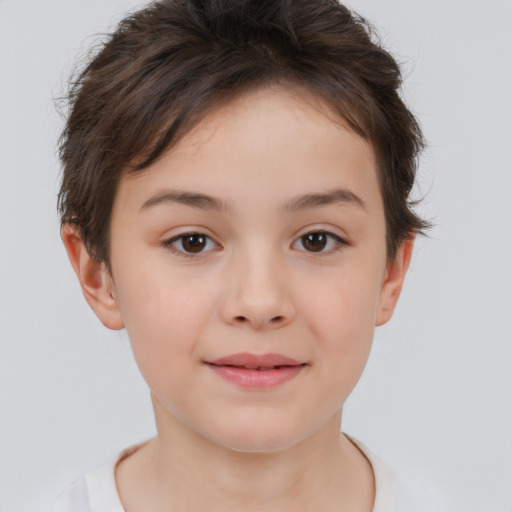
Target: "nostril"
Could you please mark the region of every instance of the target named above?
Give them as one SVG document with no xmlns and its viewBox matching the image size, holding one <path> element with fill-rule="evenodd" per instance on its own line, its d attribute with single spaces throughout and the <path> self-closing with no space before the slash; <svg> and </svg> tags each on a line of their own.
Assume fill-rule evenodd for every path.
<svg viewBox="0 0 512 512">
<path fill-rule="evenodd" d="M 271 326 L 279 326 L 285 323 L 286 316 L 281 315 L 270 318 L 267 322 L 263 320 L 260 323 L 260 319 L 254 319 L 254 320 L 250 317 L 242 316 L 244 315 L 234 316 L 232 321 L 236 324 L 244 324 L 248 323 L 252 324 L 257 327 L 263 327 L 264 325 Z"/>
</svg>

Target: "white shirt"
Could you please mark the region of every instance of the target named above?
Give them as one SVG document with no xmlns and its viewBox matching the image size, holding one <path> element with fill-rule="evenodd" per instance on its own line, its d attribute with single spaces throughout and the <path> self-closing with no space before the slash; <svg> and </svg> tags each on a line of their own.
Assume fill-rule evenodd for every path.
<svg viewBox="0 0 512 512">
<path fill-rule="evenodd" d="M 61 495 L 48 512 L 125 512 L 118 493 L 115 478 L 115 469 L 117 462 L 134 452 L 141 444 L 126 449 L 117 457 L 107 464 L 89 473 L 74 483 Z M 373 512 L 430 512 L 435 510 L 429 507 L 427 495 L 419 488 L 414 488 L 400 480 L 395 480 L 393 474 L 381 460 L 369 451 L 364 444 L 350 437 L 349 439 L 357 446 L 370 462 L 374 475 L 376 491 Z"/>
</svg>

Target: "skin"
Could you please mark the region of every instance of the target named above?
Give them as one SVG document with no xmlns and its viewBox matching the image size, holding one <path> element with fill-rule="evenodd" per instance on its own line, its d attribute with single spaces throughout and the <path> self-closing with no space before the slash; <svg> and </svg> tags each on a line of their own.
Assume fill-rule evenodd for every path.
<svg viewBox="0 0 512 512">
<path fill-rule="evenodd" d="M 388 322 L 398 299 L 411 256 L 412 240 L 404 242 L 393 261 L 387 260 L 384 211 L 372 149 L 366 141 L 327 115 L 327 109 L 312 96 L 291 87 L 275 86 L 247 94 L 212 112 L 172 150 L 142 174 L 122 177 L 115 199 L 111 224 L 111 253 L 112 275 L 90 258 L 74 226 L 64 225 L 61 234 L 86 299 L 101 321 L 110 329 L 127 329 L 138 365 L 151 390 L 158 435 L 116 466 L 116 482 L 126 511 L 149 510 L 344 510 L 371 511 L 375 493 L 372 467 L 359 450 L 340 432 L 342 406 L 363 372 L 370 350 L 375 326 Z M 241 352 L 256 354 L 279 353 L 307 364 L 296 377 L 276 388 L 264 391 L 243 389 L 219 377 L 203 362 Z M 171 191 L 206 194 L 224 203 L 219 209 L 163 199 Z M 186 255 L 180 236 L 193 232 L 209 236 L 201 252 Z M 327 233 L 327 245 L 317 252 L 304 243 L 306 233 Z M 297 204 L 297 198 L 309 194 L 324 194 L 324 204 Z M 336 200 L 326 196 L 342 189 Z"/>
</svg>

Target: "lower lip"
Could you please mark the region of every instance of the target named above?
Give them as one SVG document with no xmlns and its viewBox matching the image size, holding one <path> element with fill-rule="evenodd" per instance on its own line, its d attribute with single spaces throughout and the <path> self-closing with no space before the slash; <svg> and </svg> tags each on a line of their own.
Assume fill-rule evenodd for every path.
<svg viewBox="0 0 512 512">
<path fill-rule="evenodd" d="M 276 387 L 294 378 L 304 369 L 304 365 L 290 366 L 284 366 L 278 369 L 264 370 L 249 369 L 240 367 L 208 364 L 209 367 L 218 375 L 224 379 L 246 389 L 262 390 Z"/>
</svg>

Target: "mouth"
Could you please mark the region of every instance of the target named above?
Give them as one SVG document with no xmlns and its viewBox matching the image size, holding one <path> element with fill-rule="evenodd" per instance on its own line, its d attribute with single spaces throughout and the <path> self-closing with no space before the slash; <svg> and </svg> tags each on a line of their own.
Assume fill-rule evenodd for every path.
<svg viewBox="0 0 512 512">
<path fill-rule="evenodd" d="M 308 364 L 279 354 L 269 354 L 257 355 L 244 353 L 242 354 L 236 354 L 210 361 L 205 361 L 205 363 L 212 371 L 225 380 L 237 386 L 245 389 L 260 390 L 264 390 L 274 388 L 279 386 L 299 375 Z"/>
<path fill-rule="evenodd" d="M 217 365 L 219 366 L 223 366 L 227 367 L 243 369 L 252 370 L 262 371 L 279 370 L 283 368 L 292 367 L 291 365 L 279 365 L 275 366 L 265 367 L 257 366 L 259 367 L 249 366 L 225 365 Z"/>
</svg>

